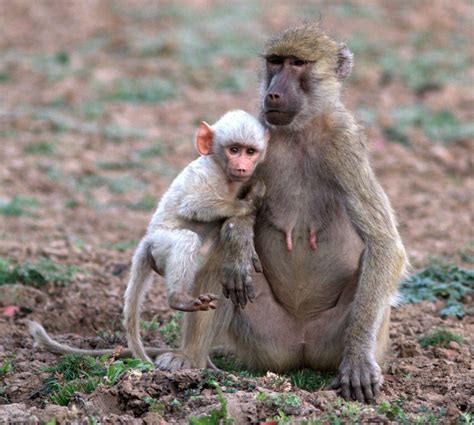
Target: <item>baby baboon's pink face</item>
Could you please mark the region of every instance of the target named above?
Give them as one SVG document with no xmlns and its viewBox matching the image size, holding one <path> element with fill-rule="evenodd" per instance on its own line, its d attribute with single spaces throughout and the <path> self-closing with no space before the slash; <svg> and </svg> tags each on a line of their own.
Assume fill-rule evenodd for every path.
<svg viewBox="0 0 474 425">
<path fill-rule="evenodd" d="M 234 181 L 243 182 L 247 181 L 252 175 L 259 161 L 260 153 L 255 147 L 238 144 L 234 144 L 225 148 L 225 155 L 227 159 L 227 166 L 226 173 L 229 178 Z"/>
</svg>

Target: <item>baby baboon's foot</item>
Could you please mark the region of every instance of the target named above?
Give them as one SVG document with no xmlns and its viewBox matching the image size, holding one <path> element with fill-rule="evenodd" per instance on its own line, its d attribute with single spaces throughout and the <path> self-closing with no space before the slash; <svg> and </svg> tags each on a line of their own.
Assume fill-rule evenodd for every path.
<svg viewBox="0 0 474 425">
<path fill-rule="evenodd" d="M 192 363 L 191 359 L 187 357 L 184 353 L 180 352 L 167 352 L 157 357 L 155 361 L 155 366 L 160 369 L 165 371 L 174 372 L 181 369 L 187 369 L 195 367 Z"/>
<path fill-rule="evenodd" d="M 196 297 L 193 297 L 188 294 L 184 292 L 174 292 L 169 295 L 168 300 L 169 306 L 174 309 L 182 311 L 190 312 L 199 311 L 206 311 L 210 309 L 216 309 L 216 305 L 215 301 L 219 298 L 216 294 L 208 293 L 201 294 Z"/>
</svg>

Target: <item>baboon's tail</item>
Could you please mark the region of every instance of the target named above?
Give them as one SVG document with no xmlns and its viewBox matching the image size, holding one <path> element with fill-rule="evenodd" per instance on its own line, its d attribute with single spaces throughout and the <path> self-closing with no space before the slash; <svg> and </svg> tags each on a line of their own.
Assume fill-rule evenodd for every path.
<svg viewBox="0 0 474 425">
<path fill-rule="evenodd" d="M 40 346 L 55 354 L 74 354 L 87 355 L 96 357 L 104 355 L 114 355 L 121 358 L 132 357 L 132 353 L 130 349 L 121 349 L 118 347 L 115 349 L 81 349 L 63 344 L 51 338 L 40 323 L 28 320 L 28 328 L 30 333 L 34 338 L 36 346 Z M 155 356 L 168 352 L 173 351 L 172 349 L 154 348 L 148 347 L 144 350 L 150 355 Z"/>
<path fill-rule="evenodd" d="M 134 356 L 144 361 L 151 361 L 145 350 L 140 337 L 140 313 L 142 302 L 151 283 L 152 277 L 152 268 L 150 263 L 149 242 L 144 238 L 140 243 L 134 255 L 131 270 L 130 277 L 125 294 L 124 313 L 124 322 L 127 338 L 128 346 Z"/>
</svg>

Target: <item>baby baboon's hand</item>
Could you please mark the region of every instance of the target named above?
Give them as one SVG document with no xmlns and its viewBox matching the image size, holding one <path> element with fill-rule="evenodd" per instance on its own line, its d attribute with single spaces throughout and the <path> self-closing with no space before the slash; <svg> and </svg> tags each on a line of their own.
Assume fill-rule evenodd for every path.
<svg viewBox="0 0 474 425">
<path fill-rule="evenodd" d="M 215 301 L 219 298 L 218 296 L 210 293 L 206 293 L 198 295 L 197 297 L 193 297 L 188 294 L 184 292 L 172 292 L 168 298 L 168 302 L 170 307 L 177 310 L 189 312 L 200 311 L 206 311 L 210 309 L 216 309 L 216 305 Z"/>
</svg>

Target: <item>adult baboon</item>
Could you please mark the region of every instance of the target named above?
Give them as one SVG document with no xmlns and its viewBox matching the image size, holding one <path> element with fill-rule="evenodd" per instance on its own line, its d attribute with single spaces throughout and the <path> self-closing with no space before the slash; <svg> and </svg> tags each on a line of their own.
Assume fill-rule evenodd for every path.
<svg viewBox="0 0 474 425">
<path fill-rule="evenodd" d="M 221 301 L 215 312 L 186 314 L 181 350 L 159 356 L 155 364 L 164 369 L 173 370 L 183 367 L 205 367 L 211 348 L 222 336 L 239 359 L 249 367 L 282 371 L 293 368 L 340 369 L 336 384 L 344 397 L 371 402 L 377 394 L 382 383 L 380 364 L 386 350 L 391 300 L 406 266 L 406 255 L 389 201 L 376 179 L 369 163 L 364 136 L 360 128 L 340 100 L 341 81 L 351 73 L 352 55 L 346 45 L 336 43 L 317 27 L 305 24 L 287 29 L 268 42 L 264 51 L 265 64 L 262 76 L 260 118 L 271 134 L 266 158 L 256 173 L 266 183 L 267 191 L 263 204 L 256 216 L 231 218 L 222 227 L 220 240 L 196 280 L 195 293 L 216 292 L 222 284 L 226 295 L 230 295 L 235 304 L 246 297 L 244 284 L 252 270 L 252 240 L 255 230 L 255 246 L 263 267 L 263 274 L 252 274 L 257 299 L 243 310 L 227 300 Z"/>
</svg>

